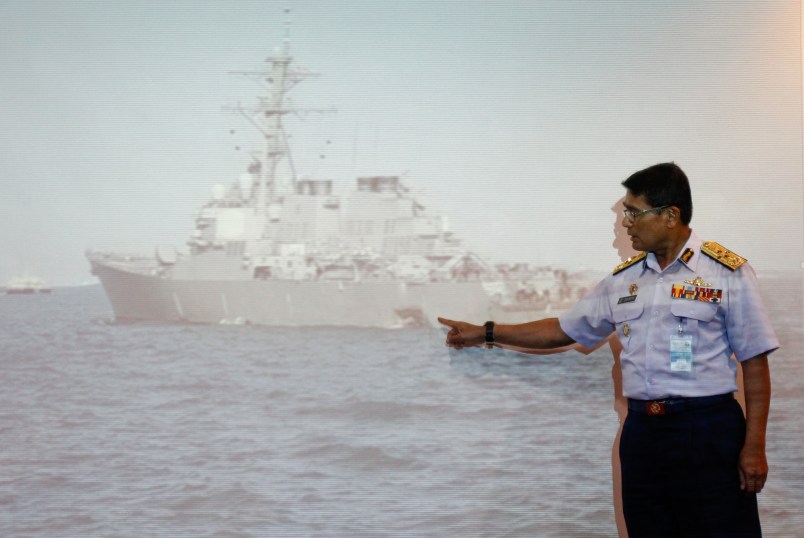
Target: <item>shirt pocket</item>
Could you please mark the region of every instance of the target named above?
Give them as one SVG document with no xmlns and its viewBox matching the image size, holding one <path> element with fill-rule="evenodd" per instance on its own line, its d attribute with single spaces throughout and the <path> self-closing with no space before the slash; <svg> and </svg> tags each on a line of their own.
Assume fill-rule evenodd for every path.
<svg viewBox="0 0 804 538">
<path fill-rule="evenodd" d="M 628 347 L 631 334 L 634 329 L 635 321 L 642 317 L 644 305 L 640 303 L 631 303 L 629 304 L 615 305 L 613 309 L 613 320 L 615 324 L 617 335 L 620 341 L 624 347 Z"/>
<path fill-rule="evenodd" d="M 687 318 L 703 322 L 711 321 L 714 317 L 718 308 L 718 304 L 691 300 L 674 300 L 671 304 L 671 312 L 675 317 Z"/>
<path fill-rule="evenodd" d="M 715 303 L 710 303 L 701 301 L 687 300 L 674 300 L 671 304 L 670 310 L 673 315 L 682 319 L 682 327 L 684 331 L 693 336 L 693 344 L 697 345 L 699 339 L 701 327 L 699 327 L 699 323 L 706 323 L 712 321 L 717 313 L 719 305 Z"/>
</svg>

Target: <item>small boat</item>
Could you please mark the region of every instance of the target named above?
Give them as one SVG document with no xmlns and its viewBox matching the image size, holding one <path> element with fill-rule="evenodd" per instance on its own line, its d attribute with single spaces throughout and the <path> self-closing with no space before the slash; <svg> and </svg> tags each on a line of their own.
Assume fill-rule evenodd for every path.
<svg viewBox="0 0 804 538">
<path fill-rule="evenodd" d="M 8 283 L 5 290 L 6 294 L 31 294 L 50 293 L 51 289 L 47 286 L 42 278 L 29 275 L 22 275 L 24 276 L 13 277 Z"/>
</svg>

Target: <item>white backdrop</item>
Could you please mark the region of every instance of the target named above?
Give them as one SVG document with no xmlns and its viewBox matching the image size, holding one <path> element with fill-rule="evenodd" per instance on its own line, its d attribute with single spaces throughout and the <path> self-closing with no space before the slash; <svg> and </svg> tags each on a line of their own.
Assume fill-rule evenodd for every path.
<svg viewBox="0 0 804 538">
<path fill-rule="evenodd" d="M 0 186 L 0 284 L 21 273 L 35 273 L 56 287 L 93 283 L 83 253 L 87 247 L 151 252 L 154 245 L 183 245 L 192 228 L 193 212 L 208 199 L 209 187 L 237 179 L 262 141 L 235 115 L 224 113 L 222 106 L 253 101 L 256 88 L 230 70 L 256 70 L 284 36 L 284 22 L 291 21 L 291 49 L 301 63 L 323 75 L 293 94 L 300 106 L 337 107 L 338 113 L 312 116 L 290 125 L 299 172 L 335 178 L 343 190 L 357 174 L 399 175 L 438 212 L 448 216 L 457 235 L 479 254 L 495 262 L 522 261 L 606 272 L 626 253 L 614 248 L 621 180 L 637 170 L 660 161 L 676 161 L 691 178 L 695 211 L 692 226 L 703 239 L 717 241 L 750 260 L 764 282 L 782 272 L 799 284 L 804 263 L 804 204 L 802 164 L 802 12 L 799 0 L 575 0 L 323 1 L 120 1 L 1 0 L 0 5 Z M 799 294 L 798 311 L 788 312 L 793 320 L 804 315 L 800 284 L 777 292 Z M 804 431 L 797 417 L 777 428 Z M 783 345 L 798 341 L 783 333 Z"/>
<path fill-rule="evenodd" d="M 82 253 L 87 247 L 150 251 L 157 243 L 182 247 L 192 229 L 192 216 L 214 185 L 236 180 L 262 142 L 248 124 L 222 107 L 255 101 L 256 85 L 230 71 L 258 69 L 281 41 L 286 20 L 291 20 L 291 48 L 300 63 L 322 75 L 294 91 L 295 104 L 338 110 L 333 114 L 311 115 L 292 125 L 294 156 L 299 173 L 334 178 L 343 190 L 360 174 L 400 174 L 437 211 L 450 217 L 454 231 L 481 255 L 496 261 L 519 261 L 606 270 L 618 260 L 611 246 L 611 205 L 623 194 L 619 182 L 636 169 L 674 159 L 690 176 L 696 205 L 693 226 L 703 238 L 717 241 L 748 258 L 757 269 L 798 269 L 802 263 L 801 82 L 800 8 L 798 0 L 680 1 L 528 1 L 294 2 L 288 17 L 279 1 L 82 2 L 5 0 L 1 2 L 0 97 L 6 105 L 0 121 L 0 212 L 13 226 L 0 236 L 0 283 L 23 271 L 37 273 L 56 286 L 91 281 Z"/>
</svg>

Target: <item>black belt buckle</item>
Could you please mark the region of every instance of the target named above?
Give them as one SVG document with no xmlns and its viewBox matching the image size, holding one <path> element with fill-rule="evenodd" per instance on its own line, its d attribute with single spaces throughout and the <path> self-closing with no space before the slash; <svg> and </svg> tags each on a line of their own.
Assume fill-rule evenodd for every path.
<svg viewBox="0 0 804 538">
<path fill-rule="evenodd" d="M 665 401 L 649 401 L 645 403 L 645 408 L 648 415 L 666 415 L 666 410 Z"/>
</svg>

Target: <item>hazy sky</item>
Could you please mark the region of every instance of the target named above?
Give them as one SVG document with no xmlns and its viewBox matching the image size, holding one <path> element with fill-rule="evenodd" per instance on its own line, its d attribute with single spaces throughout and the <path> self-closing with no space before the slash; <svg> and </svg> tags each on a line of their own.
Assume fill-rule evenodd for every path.
<svg viewBox="0 0 804 538">
<path fill-rule="evenodd" d="M 749 259 L 757 269 L 800 268 L 803 259 L 804 206 L 802 202 L 801 17 L 799 0 L 549 0 L 139 1 L 0 0 L 0 213 L 5 224 L 0 235 L 0 284 L 23 272 L 35 273 L 57 286 L 92 281 L 83 252 L 89 247 L 150 252 L 156 244 L 184 248 L 198 208 L 208 199 L 212 185 L 236 180 L 263 142 L 246 121 L 223 107 L 253 104 L 260 89 L 250 80 L 229 71 L 260 69 L 284 36 L 284 8 L 292 9 L 291 49 L 298 62 L 321 75 L 292 92 L 296 106 L 337 109 L 337 113 L 311 114 L 289 123 L 297 169 L 303 174 L 336 180 L 345 191 L 359 174 L 400 174 L 428 207 L 449 217 L 454 230 L 472 249 L 494 261 L 516 261 L 606 270 L 620 260 L 611 245 L 615 219 L 611 207 L 624 193 L 619 183 L 634 171 L 660 161 L 675 160 L 691 178 L 695 208 L 693 227 L 704 239 L 716 240 Z"/>
</svg>

